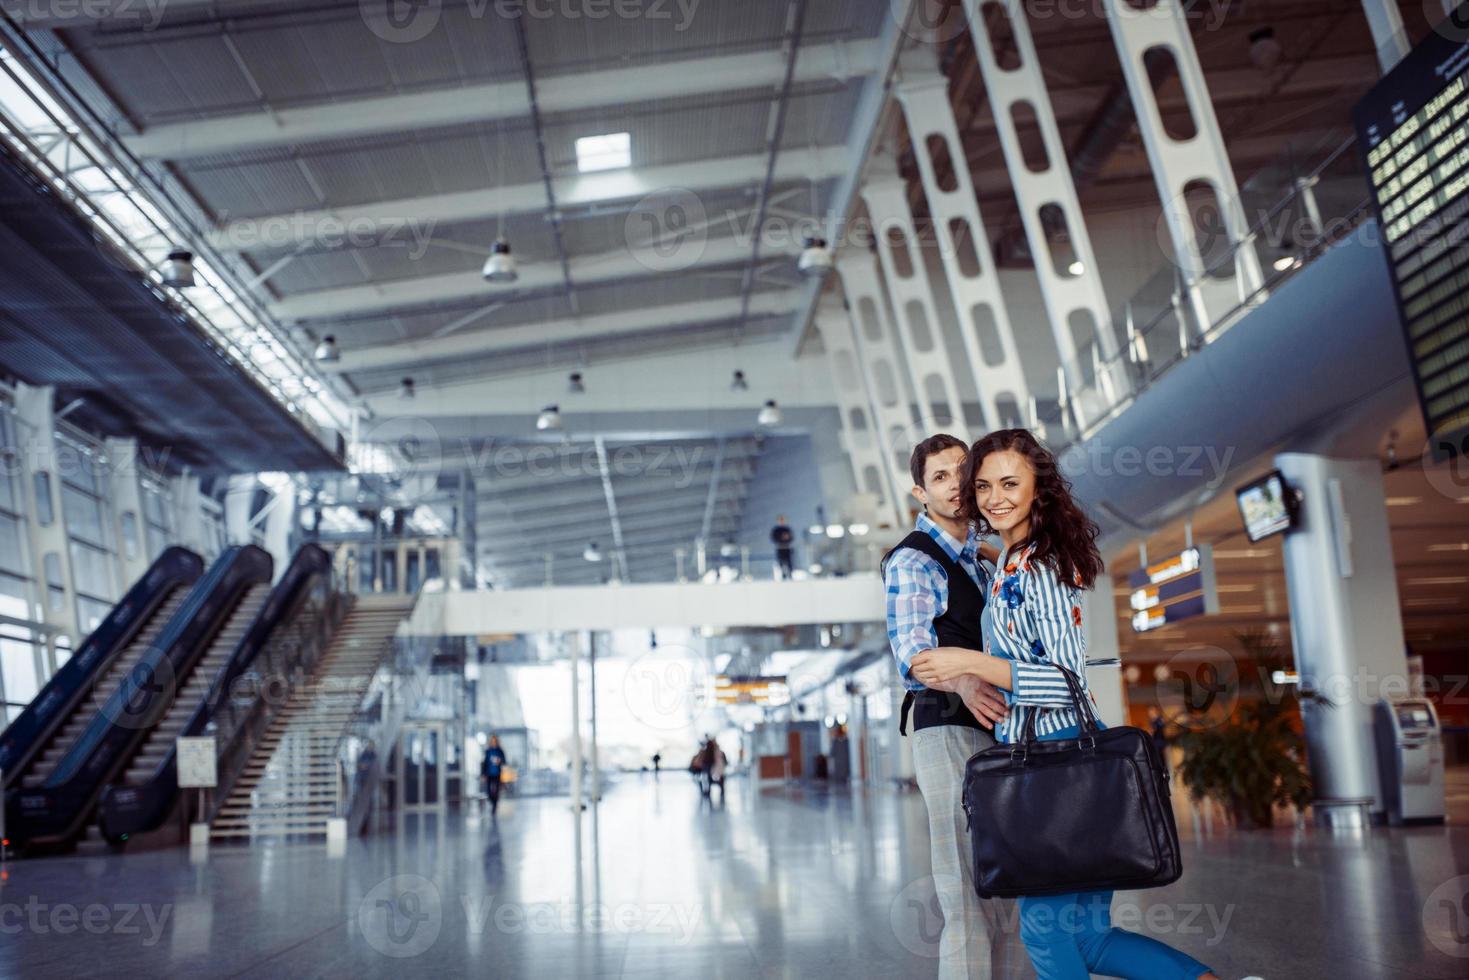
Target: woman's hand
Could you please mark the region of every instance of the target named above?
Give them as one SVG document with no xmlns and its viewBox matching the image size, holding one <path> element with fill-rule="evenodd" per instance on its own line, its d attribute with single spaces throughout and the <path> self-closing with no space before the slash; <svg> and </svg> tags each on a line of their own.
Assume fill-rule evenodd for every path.
<svg viewBox="0 0 1469 980">
<path fill-rule="evenodd" d="M 924 651 L 915 656 L 910 666 L 911 675 L 929 688 L 946 685 L 966 674 L 972 673 L 983 655 L 975 651 L 944 647 Z"/>
<path fill-rule="evenodd" d="M 966 674 L 955 683 L 955 691 L 979 723 L 988 729 L 1003 721 L 1009 715 L 1003 696 L 996 688 L 971 674 Z"/>
</svg>

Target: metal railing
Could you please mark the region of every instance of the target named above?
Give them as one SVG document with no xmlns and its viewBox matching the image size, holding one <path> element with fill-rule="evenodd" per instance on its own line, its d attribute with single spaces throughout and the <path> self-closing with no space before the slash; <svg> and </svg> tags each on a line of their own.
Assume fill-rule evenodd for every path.
<svg viewBox="0 0 1469 980">
<path fill-rule="evenodd" d="M 1293 151 L 1241 185 L 1239 203 L 1248 219 L 1248 233 L 1234 246 L 1222 237 L 1222 222 L 1210 212 L 1194 212 L 1204 253 L 1202 270 L 1192 275 L 1172 262 L 1150 277 L 1113 316 L 1114 355 L 1106 357 L 1095 338 L 1082 346 L 1078 358 L 1058 368 L 1058 397 L 1055 409 L 1042 413 L 1032 401 L 1030 422 L 1058 449 L 1090 438 L 1168 371 L 1224 333 L 1290 279 L 1352 231 L 1370 214 L 1369 190 L 1352 135 L 1335 134 L 1300 153 Z M 1319 161 L 1304 170 L 1296 162 L 1301 156 Z M 1246 269 L 1256 266 L 1264 272 L 1257 283 Z"/>
<path fill-rule="evenodd" d="M 323 577 L 327 586 L 324 595 L 313 595 L 306 600 L 306 606 L 296 614 L 283 636 L 263 646 L 250 666 L 225 693 L 214 713 L 207 732 L 216 738 L 220 783 L 211 796 L 207 813 L 197 819 L 211 824 L 272 723 L 291 698 L 306 690 L 310 678 L 341 625 L 351 605 L 351 598 L 332 587 L 329 575 Z"/>
</svg>

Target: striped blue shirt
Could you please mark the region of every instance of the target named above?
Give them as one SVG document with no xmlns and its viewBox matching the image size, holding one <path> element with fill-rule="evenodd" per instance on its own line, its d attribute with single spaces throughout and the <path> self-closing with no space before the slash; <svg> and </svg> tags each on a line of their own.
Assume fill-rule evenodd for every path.
<svg viewBox="0 0 1469 980">
<path fill-rule="evenodd" d="M 948 601 L 948 578 L 942 566 L 931 556 L 910 547 L 893 553 L 885 568 L 886 614 L 889 641 L 904 686 L 911 691 L 923 691 L 924 685 L 910 676 L 911 662 L 918 653 L 939 646 L 934 621 L 946 612 Z M 940 528 L 925 512 L 918 516 L 914 529 L 925 532 L 938 543 L 948 557 L 966 571 L 982 591 L 987 588 L 990 572 L 987 564 L 977 557 L 978 539 L 972 529 L 963 543 Z"/>
<path fill-rule="evenodd" d="M 1007 718 L 995 728 L 996 739 L 1006 743 L 1020 739 L 1030 713 L 1036 711 L 1036 735 L 1048 735 L 1078 723 L 1059 664 L 1074 672 L 1086 692 L 1086 644 L 1082 617 L 1083 591 L 1078 584 L 1061 582 L 1052 567 L 1030 560 L 1033 546 L 1014 556 L 1003 552 L 991 586 L 982 622 L 986 653 L 1011 660 L 1011 690 L 1005 694 L 1010 710 Z"/>
</svg>

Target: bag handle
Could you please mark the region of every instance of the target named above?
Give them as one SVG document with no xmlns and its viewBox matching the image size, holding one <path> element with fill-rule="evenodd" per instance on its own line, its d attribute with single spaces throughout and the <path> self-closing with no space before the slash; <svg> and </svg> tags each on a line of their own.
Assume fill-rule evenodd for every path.
<svg viewBox="0 0 1469 980">
<path fill-rule="evenodd" d="M 1086 696 L 1076 675 L 1066 667 L 1055 665 L 1060 672 L 1067 686 L 1074 711 L 1078 720 L 1079 732 L 1084 735 L 1094 735 L 1102 728 L 1091 706 L 1090 699 Z M 1035 727 L 1038 711 L 1036 706 L 1032 706 L 1027 714 L 1026 725 L 1021 739 L 1022 743 L 1028 743 L 1035 740 Z"/>
</svg>

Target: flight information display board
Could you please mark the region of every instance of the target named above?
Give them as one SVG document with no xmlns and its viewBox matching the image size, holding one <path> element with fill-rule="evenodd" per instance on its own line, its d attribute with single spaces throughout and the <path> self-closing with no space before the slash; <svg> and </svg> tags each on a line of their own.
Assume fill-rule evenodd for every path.
<svg viewBox="0 0 1469 980">
<path fill-rule="evenodd" d="M 1377 208 L 1384 249 L 1395 289 L 1433 457 L 1440 461 L 1459 455 L 1469 456 L 1469 192 L 1469 40 L 1469 4 L 1463 4 L 1450 19 L 1429 35 L 1361 100 L 1355 111 L 1355 123 Z"/>
</svg>

